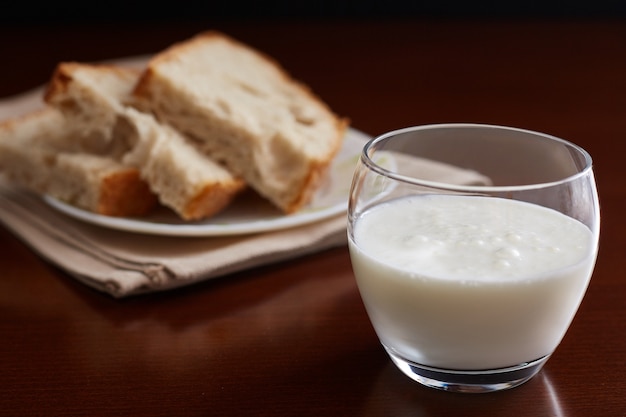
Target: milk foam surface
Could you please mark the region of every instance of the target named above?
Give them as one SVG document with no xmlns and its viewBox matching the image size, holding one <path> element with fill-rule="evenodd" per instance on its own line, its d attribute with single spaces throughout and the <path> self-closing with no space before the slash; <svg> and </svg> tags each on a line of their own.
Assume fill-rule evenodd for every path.
<svg viewBox="0 0 626 417">
<path fill-rule="evenodd" d="M 420 364 L 450 369 L 490 369 L 515 365 L 549 355 L 561 340 L 579 305 L 588 283 L 595 258 L 593 235 L 585 225 L 558 212 L 535 205 L 507 199 L 459 196 L 422 196 L 398 200 L 375 207 L 357 220 L 350 243 L 353 267 L 364 303 L 381 340 L 388 349 L 406 359 Z"/>
</svg>

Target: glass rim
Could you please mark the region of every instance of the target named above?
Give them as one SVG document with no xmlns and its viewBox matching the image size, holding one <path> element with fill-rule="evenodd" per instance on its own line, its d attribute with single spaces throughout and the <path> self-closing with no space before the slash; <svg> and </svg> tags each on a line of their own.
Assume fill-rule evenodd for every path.
<svg viewBox="0 0 626 417">
<path fill-rule="evenodd" d="M 587 175 L 592 170 L 593 162 L 591 155 L 582 147 L 559 137 L 537 131 L 501 125 L 474 123 L 437 123 L 406 127 L 386 132 L 371 139 L 364 145 L 361 154 L 362 161 L 368 168 L 377 173 L 397 181 L 444 190 L 470 192 L 503 192 L 532 190 L 552 187 L 573 181 Z M 560 143 L 577 152 L 584 157 L 585 165 L 579 172 L 555 181 L 542 182 L 529 184 L 511 185 L 472 185 L 454 184 L 423 179 L 411 176 L 403 175 L 383 167 L 370 158 L 369 152 L 373 146 L 386 139 L 406 133 L 424 130 L 444 129 L 442 128 L 478 128 L 497 129 L 524 133 L 540 137 Z"/>
</svg>

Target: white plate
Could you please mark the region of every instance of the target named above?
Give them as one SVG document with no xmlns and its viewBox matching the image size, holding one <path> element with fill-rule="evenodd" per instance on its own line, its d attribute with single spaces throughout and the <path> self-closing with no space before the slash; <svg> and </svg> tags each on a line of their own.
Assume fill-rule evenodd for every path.
<svg viewBox="0 0 626 417">
<path fill-rule="evenodd" d="M 114 229 L 147 234 L 179 236 L 216 236 L 245 234 L 278 230 L 306 224 L 322 220 L 346 212 L 349 192 L 355 166 L 364 145 L 371 137 L 355 129 L 348 129 L 342 148 L 332 163 L 329 177 L 313 198 L 311 203 L 296 213 L 289 215 L 285 215 L 265 201 L 251 193 L 245 193 L 221 213 L 204 221 L 190 222 L 183 221 L 173 212 L 164 208 L 148 216 L 137 218 L 123 218 L 100 215 L 80 209 L 48 196 L 43 199 L 52 207 L 70 216 L 83 221 Z"/>
</svg>

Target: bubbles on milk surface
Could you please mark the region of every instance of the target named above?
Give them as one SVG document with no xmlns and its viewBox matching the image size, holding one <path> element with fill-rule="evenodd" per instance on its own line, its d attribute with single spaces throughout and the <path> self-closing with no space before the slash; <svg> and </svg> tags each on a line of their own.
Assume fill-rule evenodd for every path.
<svg viewBox="0 0 626 417">
<path fill-rule="evenodd" d="M 470 281 L 489 281 L 505 279 L 523 279 L 576 264 L 590 253 L 591 231 L 581 223 L 553 210 L 532 204 L 507 199 L 463 196 L 431 195 L 405 198 L 382 204 L 371 209 L 357 221 L 354 233 L 359 246 L 366 254 L 390 266 L 411 272 L 413 276 Z"/>
</svg>

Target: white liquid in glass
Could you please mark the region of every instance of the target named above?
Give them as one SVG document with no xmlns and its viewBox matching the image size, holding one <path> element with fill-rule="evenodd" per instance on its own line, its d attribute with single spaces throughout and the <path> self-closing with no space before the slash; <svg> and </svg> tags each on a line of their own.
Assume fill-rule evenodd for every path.
<svg viewBox="0 0 626 417">
<path fill-rule="evenodd" d="M 532 204 L 500 198 L 434 195 L 405 198 L 376 206 L 357 219 L 349 243 L 353 267 L 361 295 L 375 329 L 383 344 L 398 356 L 418 364 L 447 369 L 470 370 L 493 369 L 516 365 L 543 357 L 552 353 L 563 337 L 581 301 L 589 281 L 595 258 L 594 238 L 589 228 L 578 221 L 553 210 Z"/>
</svg>

